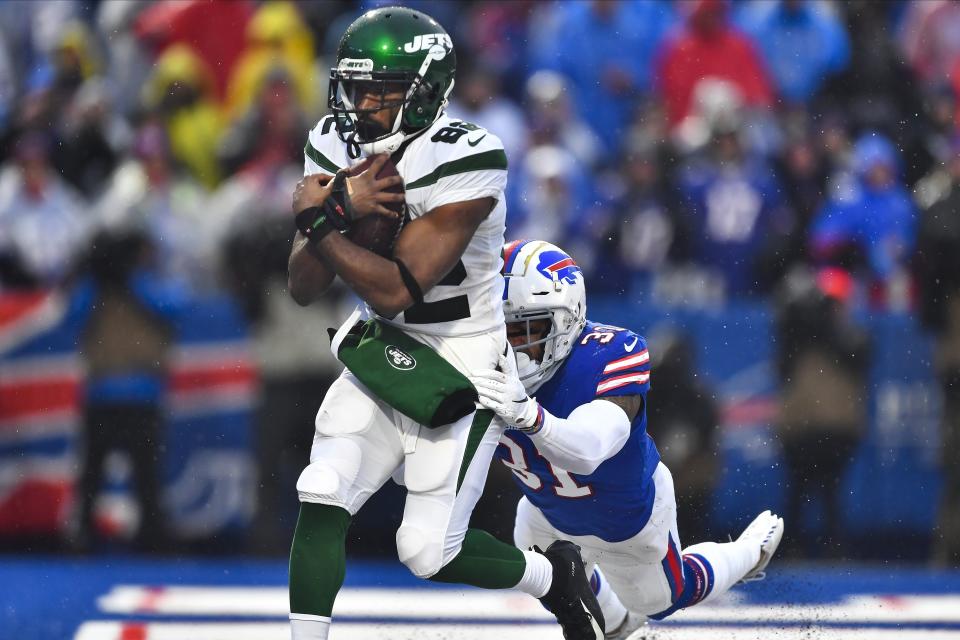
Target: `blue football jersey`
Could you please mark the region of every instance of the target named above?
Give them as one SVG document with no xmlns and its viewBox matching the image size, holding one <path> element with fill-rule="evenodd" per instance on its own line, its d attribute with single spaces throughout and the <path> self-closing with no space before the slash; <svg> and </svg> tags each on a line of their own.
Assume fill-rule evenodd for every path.
<svg viewBox="0 0 960 640">
<path fill-rule="evenodd" d="M 645 401 L 632 423 L 630 437 L 619 452 L 596 468 L 591 475 L 578 475 L 556 467 L 546 460 L 529 437 L 518 430 L 506 430 L 495 454 L 512 472 L 522 491 L 556 529 L 571 535 L 593 535 L 610 542 L 626 540 L 646 526 L 652 510 L 654 491 L 652 476 L 661 457 L 646 429 L 646 395 L 650 387 L 650 361 L 645 339 L 627 329 L 588 322 L 567 359 L 535 395 L 538 402 L 555 417 L 566 418 L 577 407 L 597 399 L 626 395 L 641 395 Z"/>
</svg>

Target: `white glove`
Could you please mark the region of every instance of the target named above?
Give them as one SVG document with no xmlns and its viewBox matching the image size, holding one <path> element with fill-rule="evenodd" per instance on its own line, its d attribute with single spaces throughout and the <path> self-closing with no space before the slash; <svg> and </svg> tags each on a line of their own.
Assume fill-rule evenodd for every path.
<svg viewBox="0 0 960 640">
<path fill-rule="evenodd" d="M 515 428 L 529 434 L 539 431 L 543 423 L 543 411 L 537 402 L 529 397 L 518 375 L 514 353 L 511 347 L 505 356 L 501 355 L 498 364 L 498 370 L 478 370 L 469 377 L 478 392 L 480 405 L 491 410 L 505 422 L 508 428 Z"/>
</svg>

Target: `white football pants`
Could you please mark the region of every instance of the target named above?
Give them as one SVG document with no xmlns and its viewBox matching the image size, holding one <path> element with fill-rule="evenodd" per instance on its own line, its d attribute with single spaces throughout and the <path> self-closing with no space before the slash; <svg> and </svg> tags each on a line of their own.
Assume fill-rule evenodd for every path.
<svg viewBox="0 0 960 640">
<path fill-rule="evenodd" d="M 417 577 L 431 577 L 460 552 L 471 514 L 482 492 L 490 463 L 502 432 L 499 420 L 484 424 L 475 420 L 475 412 L 450 425 L 434 429 L 417 424 L 378 399 L 346 369 L 329 389 L 317 414 L 310 463 L 298 479 L 297 488 L 300 501 L 340 506 L 353 515 L 392 476 L 407 488 L 403 520 L 397 532 L 398 557 Z M 417 334 L 416 338 L 429 345 L 464 374 L 483 368 L 494 368 L 506 344 L 505 327 L 494 332 L 460 339 Z M 480 441 L 471 455 L 467 441 L 476 442 Z M 465 469 L 462 482 L 458 488 L 462 465 Z"/>
<path fill-rule="evenodd" d="M 609 542 L 595 536 L 572 536 L 554 528 L 537 508 L 523 497 L 518 504 L 513 540 L 518 548 L 527 549 L 534 545 L 544 549 L 557 539 L 570 540 L 579 546 L 589 576 L 593 564 L 599 566 L 610 586 L 628 610 L 647 615 L 653 615 L 669 608 L 675 596 L 669 574 L 665 572 L 664 559 L 668 552 L 670 537 L 678 549 L 680 544 L 677 527 L 676 508 L 672 475 L 666 466 L 660 463 L 654 473 L 655 497 L 650 519 L 645 527 L 633 537 L 620 542 Z"/>
<path fill-rule="evenodd" d="M 516 545 L 521 548 L 537 545 L 544 549 L 557 538 L 569 540 L 580 546 L 585 565 L 599 567 L 603 580 L 595 587 L 606 617 L 614 621 L 616 613 L 622 619 L 625 607 L 635 613 L 660 619 L 678 610 L 719 597 L 740 580 L 759 560 L 760 547 L 750 541 L 722 543 L 702 542 L 685 548 L 681 554 L 676 515 L 676 505 L 672 475 L 664 464 L 660 463 L 654 473 L 655 497 L 650 519 L 646 526 L 633 537 L 621 542 L 608 542 L 594 536 L 572 536 L 553 528 L 540 511 L 524 498 L 519 501 L 514 533 Z"/>
</svg>

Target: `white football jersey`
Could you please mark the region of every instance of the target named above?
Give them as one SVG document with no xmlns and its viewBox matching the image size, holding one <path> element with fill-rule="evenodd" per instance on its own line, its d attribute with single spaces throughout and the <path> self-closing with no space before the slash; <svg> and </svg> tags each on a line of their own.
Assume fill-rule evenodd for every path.
<svg viewBox="0 0 960 640">
<path fill-rule="evenodd" d="M 401 327 L 406 331 L 445 336 L 466 336 L 480 334 L 503 326 L 502 298 L 501 251 L 504 242 L 506 210 L 504 193 L 507 179 L 507 162 L 501 141 L 483 128 L 443 115 L 428 129 L 411 140 L 407 140 L 393 156 L 405 185 L 408 217 L 413 220 L 442 205 L 487 197 L 496 199 L 496 206 L 478 228 L 457 265 L 436 285 L 424 293 L 424 300 L 393 318 L 384 318 L 368 307 L 364 315 Z M 348 156 L 347 146 L 336 133 L 333 116 L 327 116 L 310 132 L 305 151 L 305 175 L 324 173 L 330 175 L 359 161 Z"/>
</svg>

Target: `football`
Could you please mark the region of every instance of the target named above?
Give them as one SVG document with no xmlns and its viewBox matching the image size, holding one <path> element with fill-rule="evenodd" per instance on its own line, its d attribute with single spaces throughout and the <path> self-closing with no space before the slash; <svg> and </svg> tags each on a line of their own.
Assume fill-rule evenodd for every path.
<svg viewBox="0 0 960 640">
<path fill-rule="evenodd" d="M 384 257 L 391 257 L 394 243 L 403 225 L 404 203 L 383 203 L 386 207 L 396 212 L 399 216 L 393 219 L 383 215 L 374 214 L 365 216 L 354 221 L 346 235 L 352 242 Z M 388 158 L 377 175 L 379 179 L 399 174 L 395 164 Z M 369 157 L 358 165 L 356 173 L 364 171 L 372 161 Z M 386 190 L 396 193 L 404 193 L 403 185 L 397 185 Z"/>
</svg>

